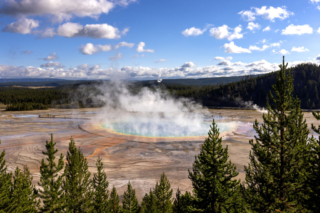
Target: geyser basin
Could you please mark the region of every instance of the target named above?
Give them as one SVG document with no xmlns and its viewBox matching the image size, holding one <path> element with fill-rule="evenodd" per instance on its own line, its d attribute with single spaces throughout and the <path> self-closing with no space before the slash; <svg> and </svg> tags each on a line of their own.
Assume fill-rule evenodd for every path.
<svg viewBox="0 0 320 213">
<path fill-rule="evenodd" d="M 110 123 L 102 124 L 102 128 L 105 128 L 112 132 L 127 135 L 141 136 L 148 137 L 184 137 L 203 136 L 207 136 L 210 128 L 211 122 L 203 122 L 199 123 L 189 124 L 178 123 L 167 120 L 162 120 L 153 122 L 151 121 L 135 121 L 119 121 Z M 234 131 L 244 122 L 218 122 L 217 125 L 221 133 L 225 133 Z"/>
</svg>

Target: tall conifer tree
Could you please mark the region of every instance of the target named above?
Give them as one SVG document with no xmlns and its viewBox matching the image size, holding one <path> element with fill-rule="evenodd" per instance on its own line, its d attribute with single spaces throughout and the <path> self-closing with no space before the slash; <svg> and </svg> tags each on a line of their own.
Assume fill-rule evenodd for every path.
<svg viewBox="0 0 320 213">
<path fill-rule="evenodd" d="M 94 192 L 93 197 L 93 208 L 94 208 L 93 212 L 98 213 L 103 213 L 108 211 L 108 201 L 109 193 L 108 188 L 109 184 L 107 180 L 107 176 L 103 169 L 103 165 L 102 160 L 99 156 L 98 159 L 96 163 L 97 171 L 93 178 L 92 183 L 93 188 Z"/>
<path fill-rule="evenodd" d="M 187 213 L 191 212 L 192 207 L 193 209 L 192 197 L 190 193 L 187 190 L 185 194 L 182 194 L 178 187 L 178 189 L 176 193 L 176 197 L 173 204 L 173 213 Z"/>
<path fill-rule="evenodd" d="M 40 167 L 40 182 L 37 184 L 43 189 L 39 189 L 39 196 L 42 200 L 43 204 L 40 209 L 41 212 L 51 212 L 49 213 L 58 212 L 63 212 L 64 206 L 64 202 L 65 200 L 62 188 L 62 184 L 63 176 L 58 174 L 64 168 L 63 154 L 61 154 L 57 165 L 55 162 L 55 154 L 59 151 L 55 147 L 56 143 L 53 140 L 53 136 L 51 133 L 51 138 L 50 142 L 46 141 L 46 151 L 42 153 L 47 156 L 47 163 L 43 158 Z"/>
<path fill-rule="evenodd" d="M 67 212 L 79 213 L 82 212 L 87 212 L 91 211 L 91 203 L 92 193 L 90 181 L 90 173 L 88 170 L 88 163 L 86 159 L 85 159 L 81 150 L 75 146 L 75 142 L 71 137 L 69 147 L 66 158 L 67 162 L 64 171 L 65 179 L 63 183 L 63 188 L 65 192 L 66 208 Z"/>
<path fill-rule="evenodd" d="M 4 212 L 4 209 L 7 208 L 10 203 L 10 199 L 8 195 L 10 194 L 10 190 L 12 186 L 12 173 L 7 173 L 7 168 L 5 158 L 4 160 L 5 154 L 5 150 L 3 150 L 0 155 L 0 212 Z M 1 145 L 1 141 L 0 139 L 0 143 Z"/>
<path fill-rule="evenodd" d="M 116 188 L 113 186 L 112 190 L 110 194 L 109 205 L 109 212 L 114 213 L 120 213 L 121 208 L 118 194 L 117 193 Z"/>
<path fill-rule="evenodd" d="M 307 168 L 307 174 L 305 178 L 305 187 L 304 185 L 305 192 L 308 196 L 304 201 L 304 206 L 308 209 L 313 212 L 320 212 L 320 135 L 317 140 L 314 137 L 310 140 L 310 144 L 311 148 L 307 157 L 305 160 L 309 162 L 309 166 Z M 316 127 L 312 123 L 312 128 L 314 132 L 320 134 L 320 125 Z M 312 112 L 314 117 L 318 120 L 320 120 L 320 113 L 318 112 Z"/>
<path fill-rule="evenodd" d="M 161 175 L 160 182 L 157 182 L 155 188 L 154 193 L 156 197 L 157 201 L 157 204 L 159 212 L 164 213 L 171 213 L 172 211 L 172 195 L 173 191 L 171 188 L 170 182 L 168 180 L 164 172 Z"/>
<path fill-rule="evenodd" d="M 304 174 L 307 163 L 305 160 L 308 147 L 307 143 L 309 131 L 300 108 L 300 100 L 292 98 L 293 84 L 293 78 L 287 70 L 288 64 L 285 64 L 283 56 L 283 61 L 276 79 L 276 83 L 272 86 L 274 94 L 270 91 L 269 99 L 272 104 L 267 103 L 268 114 L 263 115 L 263 122 L 261 125 L 256 121 L 253 127 L 257 133 L 255 140 L 249 140 L 252 147 L 250 154 L 250 164 L 245 168 L 246 174 L 246 184 L 242 189 L 244 197 L 252 210 L 259 212 L 275 212 L 302 211 L 301 206 L 303 195 L 302 191 Z"/>
<path fill-rule="evenodd" d="M 124 192 L 124 197 L 122 203 L 122 213 L 138 213 L 139 211 L 139 207 L 137 199 L 135 194 L 135 190 L 132 187 L 131 183 L 129 181 L 127 191 Z"/>
<path fill-rule="evenodd" d="M 13 182 L 10 193 L 6 196 L 8 196 L 10 200 L 9 206 L 6 206 L 8 207 L 4 209 L 4 212 L 28 213 L 36 213 L 40 202 L 36 200 L 37 196 L 36 191 L 33 185 L 32 184 L 32 177 L 27 166 L 25 166 L 23 171 L 17 167 L 16 168 L 13 177 Z"/>
<path fill-rule="evenodd" d="M 157 201 L 153 191 L 152 192 L 151 188 L 149 194 L 146 193 L 142 200 L 140 213 L 159 213 L 159 211 L 157 207 Z"/>
<path fill-rule="evenodd" d="M 191 210 L 198 212 L 215 213 L 228 211 L 234 208 L 234 201 L 238 195 L 239 191 L 239 180 L 233 179 L 239 174 L 236 170 L 236 166 L 229 161 L 228 160 L 228 147 L 224 148 L 222 146 L 222 139 L 219 135 L 219 131 L 213 118 L 212 124 L 208 133 L 208 137 L 202 146 L 199 155 L 195 157 L 192 171 L 189 170 L 189 177 L 192 181 L 194 196 L 194 203 L 195 207 Z"/>
</svg>

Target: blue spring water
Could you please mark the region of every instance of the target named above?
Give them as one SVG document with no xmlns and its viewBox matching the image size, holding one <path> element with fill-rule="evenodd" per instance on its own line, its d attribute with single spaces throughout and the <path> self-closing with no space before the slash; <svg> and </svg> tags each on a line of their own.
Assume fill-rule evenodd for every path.
<svg viewBox="0 0 320 213">
<path fill-rule="evenodd" d="M 211 122 L 204 122 L 199 125 L 193 127 L 192 125 L 181 125 L 171 122 L 167 121 L 163 121 L 155 123 L 149 122 L 142 122 L 138 121 L 132 122 L 128 122 L 115 122 L 108 124 L 101 125 L 104 128 L 112 129 L 115 132 L 130 135 L 142 136 L 153 137 L 179 137 L 200 136 L 204 136 L 208 135 L 208 132 L 210 128 Z M 232 130 L 231 129 L 235 126 L 230 123 L 216 123 L 221 133 Z"/>
</svg>

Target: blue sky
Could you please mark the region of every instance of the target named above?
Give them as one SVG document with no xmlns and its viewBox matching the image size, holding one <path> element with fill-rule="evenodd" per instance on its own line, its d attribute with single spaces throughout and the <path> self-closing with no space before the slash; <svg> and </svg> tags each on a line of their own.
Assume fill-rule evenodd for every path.
<svg viewBox="0 0 320 213">
<path fill-rule="evenodd" d="M 243 1 L 233 0 L 218 1 L 204 0 L 94 0 L 1 0 L 0 8 L 0 78 L 25 78 L 29 77 L 50 78 L 85 79 L 125 78 L 134 79 L 179 78 L 196 78 L 230 76 L 265 73 L 275 70 L 285 54 L 290 66 L 305 62 L 320 64 L 320 0 L 266 1 L 247 0 Z"/>
</svg>

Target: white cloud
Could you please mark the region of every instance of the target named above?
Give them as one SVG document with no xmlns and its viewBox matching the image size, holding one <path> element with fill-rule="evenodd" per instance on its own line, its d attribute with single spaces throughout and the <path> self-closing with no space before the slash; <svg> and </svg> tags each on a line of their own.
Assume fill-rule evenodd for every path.
<svg viewBox="0 0 320 213">
<path fill-rule="evenodd" d="M 306 52 L 310 50 L 306 48 L 302 46 L 303 47 L 293 47 L 291 50 L 291 52 Z"/>
<path fill-rule="evenodd" d="M 281 43 L 282 42 L 277 42 L 279 43 L 272 43 L 271 42 L 270 47 L 280 47 Z"/>
<path fill-rule="evenodd" d="M 255 13 L 251 11 L 247 10 L 249 11 L 242 11 L 237 14 L 240 14 L 244 20 L 249 21 L 253 21 L 257 18 L 255 18 Z"/>
<path fill-rule="evenodd" d="M 253 50 L 262 51 L 266 50 L 266 49 L 270 47 L 267 45 L 263 45 L 262 47 L 258 47 L 255 45 L 251 46 L 250 44 L 249 50 Z"/>
<path fill-rule="evenodd" d="M 83 25 L 76 23 L 68 22 L 61 25 L 59 26 L 57 30 L 57 34 L 60 36 L 69 37 L 84 37 L 97 38 L 112 39 L 116 39 L 121 37 L 120 32 L 118 29 L 110 25 L 106 24 L 88 24 L 84 26 L 81 26 Z"/>
<path fill-rule="evenodd" d="M 183 31 L 182 32 L 183 35 L 186 36 L 195 36 L 202 35 L 206 30 L 206 28 L 202 30 L 198 28 L 192 27 Z"/>
<path fill-rule="evenodd" d="M 104 45 L 99 45 L 101 44 L 95 46 L 100 50 L 104 52 L 110 51 L 112 48 L 110 44 Z"/>
<path fill-rule="evenodd" d="M 109 79 L 115 76 L 125 79 L 157 79 L 160 72 L 162 78 L 166 79 L 169 78 L 196 78 L 219 77 L 262 74 L 274 71 L 279 70 L 278 64 L 281 63 L 281 58 L 279 58 L 279 63 L 271 63 L 265 60 L 255 61 L 250 63 L 238 62 L 232 63 L 226 66 L 213 65 L 202 67 L 195 67 L 194 62 L 187 62 L 179 67 L 175 68 L 160 68 L 140 67 L 142 66 L 135 67 L 127 66 L 120 68 L 109 68 L 103 69 L 98 65 L 91 65 L 83 64 L 73 68 L 66 68 L 46 66 L 38 67 L 27 66 L 29 67 L 4 65 L 0 64 L 0 78 L 30 77 L 37 78 L 53 78 L 76 79 Z M 289 67 L 295 66 L 299 63 L 306 63 L 308 62 L 320 64 L 320 55 L 318 55 L 318 60 L 310 61 L 299 61 L 289 62 Z"/>
<path fill-rule="evenodd" d="M 82 46 L 80 49 L 80 50 L 83 54 L 90 55 L 94 54 L 98 52 L 99 52 L 99 48 L 95 46 L 91 43 L 87 43 L 87 44 Z"/>
<path fill-rule="evenodd" d="M 283 20 L 287 18 L 291 15 L 293 15 L 293 13 L 289 11 L 284 7 L 279 7 L 275 8 L 271 6 L 269 8 L 266 6 L 262 6 L 261 8 L 253 7 L 250 9 L 252 10 L 242 11 L 237 14 L 239 14 L 247 21 L 254 21 L 256 18 L 256 16 L 261 16 L 265 19 L 267 19 L 273 22 L 278 18 L 279 19 Z"/>
<path fill-rule="evenodd" d="M 260 25 L 258 24 L 259 23 L 249 22 L 247 28 L 248 29 L 252 31 L 258 29 L 260 29 Z"/>
<path fill-rule="evenodd" d="M 5 27 L 2 31 L 5 32 L 17 33 L 26 34 L 30 34 L 33 29 L 38 27 L 39 25 L 39 21 L 31 19 L 25 18 L 19 18 L 18 21 L 11 23 Z"/>
<path fill-rule="evenodd" d="M 132 48 L 134 45 L 134 43 L 121 42 L 119 43 L 113 46 L 115 47 L 112 48 L 117 49 L 121 47 L 125 47 Z"/>
<path fill-rule="evenodd" d="M 166 62 L 168 60 L 164 59 L 158 59 L 160 60 L 156 60 L 155 63 Z"/>
<path fill-rule="evenodd" d="M 320 61 L 320 53 L 316 58 L 316 60 Z"/>
<path fill-rule="evenodd" d="M 248 49 L 243 48 L 235 45 L 234 42 L 232 42 L 224 44 L 225 52 L 230 53 L 250 53 L 252 52 Z"/>
<path fill-rule="evenodd" d="M 139 54 L 134 54 L 136 55 L 132 55 L 131 58 L 134 59 L 139 57 Z"/>
<path fill-rule="evenodd" d="M 69 20 L 73 17 L 90 17 L 96 19 L 102 14 L 106 14 L 119 2 L 133 2 L 131 1 L 124 1 L 92 0 L 54 0 L 8 0 L 2 2 L 2 6 L 0 9 L 1 14 L 16 16 L 23 16 L 21 17 L 30 16 L 42 16 L 51 17 L 53 21 L 57 21 L 61 22 L 65 20 Z"/>
<path fill-rule="evenodd" d="M 313 3 L 319 3 L 320 1 L 320 0 L 309 0 Z"/>
<path fill-rule="evenodd" d="M 137 46 L 137 50 L 136 48 L 137 52 L 147 52 L 154 53 L 154 50 L 152 49 L 144 49 L 145 43 L 144 42 L 140 42 Z"/>
<path fill-rule="evenodd" d="M 319 33 L 320 35 L 320 26 L 317 31 L 317 33 Z"/>
<path fill-rule="evenodd" d="M 317 9 L 320 10 L 320 6 L 317 6 Z"/>
<path fill-rule="evenodd" d="M 307 24 L 303 25 L 294 25 L 292 24 L 290 25 L 284 29 L 283 29 L 281 34 L 284 35 L 298 35 L 307 34 L 311 34 L 313 33 L 313 29 Z"/>
<path fill-rule="evenodd" d="M 215 60 L 228 60 L 229 61 L 233 59 L 231 56 L 225 57 L 216 56 L 214 59 Z"/>
<path fill-rule="evenodd" d="M 263 38 L 262 43 L 266 43 L 267 41 L 268 40 L 264 39 Z"/>
<path fill-rule="evenodd" d="M 278 51 L 278 54 L 287 55 L 285 54 L 290 54 L 290 52 L 284 49 L 280 49 L 282 50 Z"/>
<path fill-rule="evenodd" d="M 43 64 L 39 67 L 50 67 L 63 68 L 64 66 L 59 62 L 49 62 L 45 64 Z"/>
<path fill-rule="evenodd" d="M 129 28 L 124 28 L 121 33 L 122 35 L 126 35 L 129 30 Z"/>
<path fill-rule="evenodd" d="M 109 57 L 109 60 L 116 61 L 122 58 L 122 54 L 120 53 L 118 53 L 114 56 Z"/>
<path fill-rule="evenodd" d="M 233 64 L 229 61 L 227 60 L 223 60 L 216 65 L 221 66 L 229 66 Z"/>
<path fill-rule="evenodd" d="M 262 32 L 269 31 L 271 30 L 270 26 L 268 26 L 262 30 L 264 31 Z"/>
<path fill-rule="evenodd" d="M 21 54 L 24 54 L 29 55 L 33 53 L 31 50 L 24 50 L 26 51 L 21 51 Z"/>
<path fill-rule="evenodd" d="M 243 38 L 243 34 L 241 34 L 242 28 L 242 26 L 240 25 L 234 28 L 234 32 L 233 33 L 229 32 L 229 28 L 230 29 L 227 25 L 225 25 L 215 28 L 211 28 L 210 31 L 210 35 L 215 37 L 217 39 L 228 39 L 230 41 L 235 39 L 239 39 Z"/>
<path fill-rule="evenodd" d="M 57 57 L 56 52 L 52 52 L 54 53 L 48 54 L 50 55 L 43 59 L 46 61 L 50 61 L 58 59 L 58 55 Z"/>
<path fill-rule="evenodd" d="M 48 28 L 43 32 L 41 34 L 41 38 L 49 37 L 53 38 L 56 34 L 54 29 L 52 28 Z"/>
</svg>

